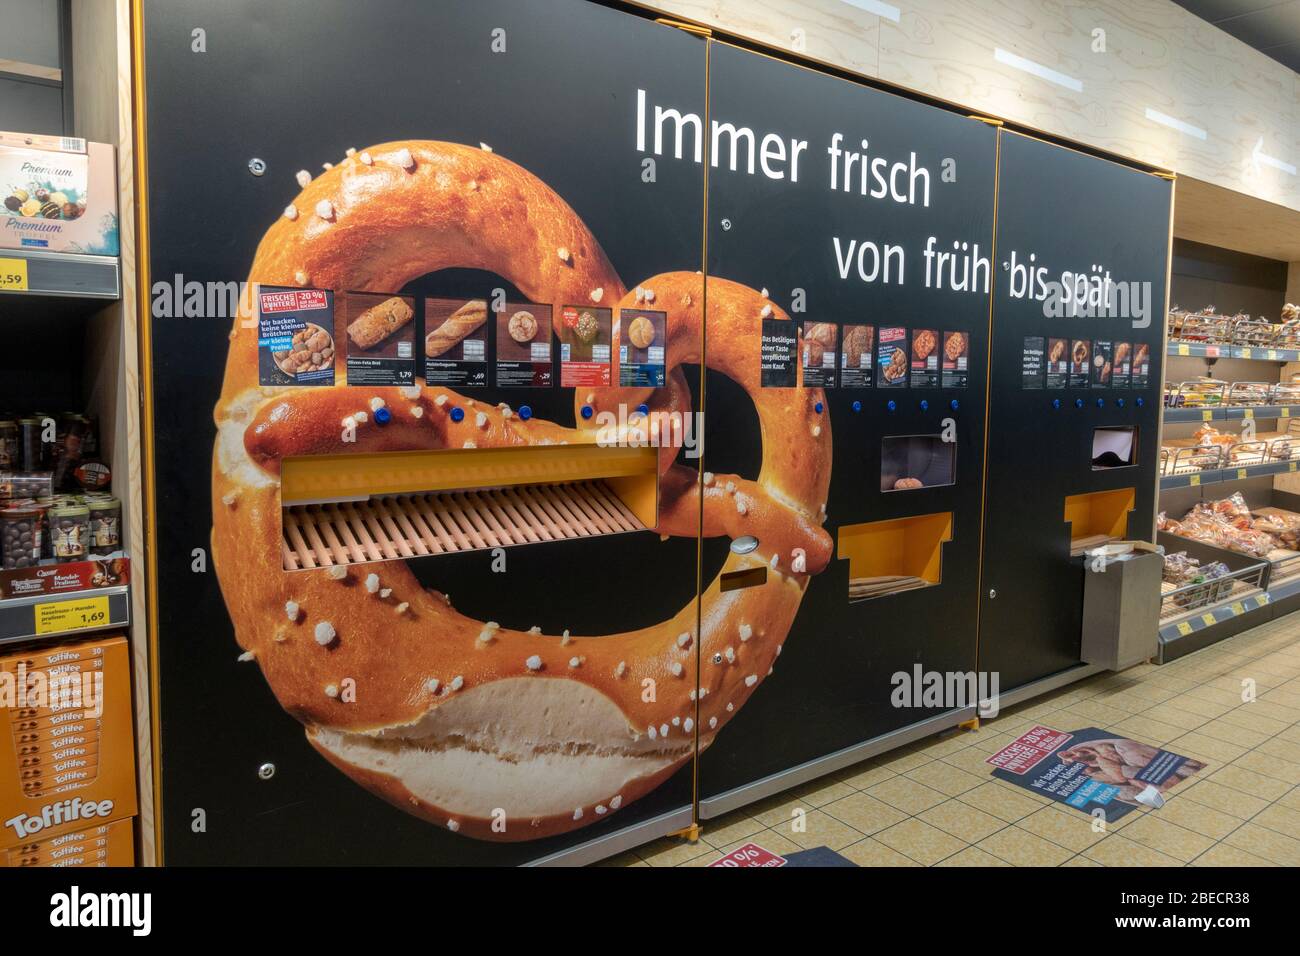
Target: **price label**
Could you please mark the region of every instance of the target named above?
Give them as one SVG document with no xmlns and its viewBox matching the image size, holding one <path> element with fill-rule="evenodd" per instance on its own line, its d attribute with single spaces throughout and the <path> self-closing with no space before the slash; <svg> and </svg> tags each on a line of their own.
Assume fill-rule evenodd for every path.
<svg viewBox="0 0 1300 956">
<path fill-rule="evenodd" d="M 1201 485 L 1201 476 L 1198 474 L 1194 474 L 1189 477 L 1189 486 L 1193 487 Z"/>
<path fill-rule="evenodd" d="M 1206 612 L 1201 617 L 1206 626 L 1212 626 L 1217 623 L 1213 614 Z"/>
<path fill-rule="evenodd" d="M 1239 468 L 1237 472 L 1237 479 L 1245 479 L 1247 476 L 1247 468 Z"/>
<path fill-rule="evenodd" d="M 109 623 L 109 604 L 107 596 L 73 598 L 68 600 L 38 604 L 35 608 L 35 633 L 39 635 L 101 627 Z"/>
<path fill-rule="evenodd" d="M 1212 357 L 1216 358 L 1220 356 L 1220 350 L 1218 346 L 1205 346 L 1205 357 Z"/>
<path fill-rule="evenodd" d="M 1253 409 L 1247 407 L 1244 411 L 1243 417 L 1247 419 L 1253 419 L 1254 415 L 1253 413 Z"/>
<path fill-rule="evenodd" d="M 1269 349 L 1268 354 L 1268 360 L 1277 360 L 1278 354 L 1276 350 Z"/>
<path fill-rule="evenodd" d="M 1293 461 L 1288 463 L 1288 471 L 1293 473 L 1297 471 L 1297 463 Z"/>
<path fill-rule="evenodd" d="M 1290 418 L 1290 406 L 1284 406 L 1279 409 L 1280 417 L 1283 418 Z"/>
<path fill-rule="evenodd" d="M 1184 344 L 1179 344 L 1177 347 L 1177 354 L 1181 356 L 1186 356 L 1190 355 L 1190 350 L 1188 345 Z"/>
<path fill-rule="evenodd" d="M 1253 357 L 1252 349 L 1248 348 L 1242 348 L 1239 352 L 1239 358 L 1249 359 Z"/>
<path fill-rule="evenodd" d="M 28 262 L 24 259 L 0 258 L 0 291 L 26 291 L 28 287 Z"/>
<path fill-rule="evenodd" d="M 1213 418 L 1213 414 L 1212 410 L 1207 410 L 1202 411 L 1202 417 L 1203 421 L 1211 421 Z"/>
<path fill-rule="evenodd" d="M 1258 605 L 1266 605 L 1270 603 L 1271 598 L 1269 592 L 1262 592 L 1257 598 Z"/>
<path fill-rule="evenodd" d="M 1235 617 L 1242 614 L 1246 611 L 1245 610 L 1241 602 L 1235 602 L 1231 605 L 1231 609 Z"/>
<path fill-rule="evenodd" d="M 1180 635 L 1185 636 L 1192 634 L 1193 628 L 1189 621 L 1178 622 L 1177 629 Z"/>
</svg>

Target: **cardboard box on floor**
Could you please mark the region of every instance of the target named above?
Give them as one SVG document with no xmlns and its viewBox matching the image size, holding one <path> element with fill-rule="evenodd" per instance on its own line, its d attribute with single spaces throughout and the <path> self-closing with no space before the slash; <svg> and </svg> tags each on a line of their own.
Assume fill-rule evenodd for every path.
<svg viewBox="0 0 1300 956">
<path fill-rule="evenodd" d="M 124 636 L 111 635 L 56 644 L 44 643 L 28 644 L 0 656 L 0 854 L 19 846 L 42 845 L 71 832 L 89 832 L 117 821 L 117 833 L 132 831 L 128 819 L 137 813 L 135 754 L 128 646 Z M 31 764 L 33 749 L 62 756 L 52 763 Z M 123 859 L 120 835 L 115 844 L 87 847 L 88 852 L 117 848 L 115 858 Z M 78 739 L 75 746 L 60 747 L 70 733 Z M 58 696 L 49 695 L 53 679 L 61 682 Z M 88 749 L 85 755 L 71 752 L 77 749 Z"/>
</svg>

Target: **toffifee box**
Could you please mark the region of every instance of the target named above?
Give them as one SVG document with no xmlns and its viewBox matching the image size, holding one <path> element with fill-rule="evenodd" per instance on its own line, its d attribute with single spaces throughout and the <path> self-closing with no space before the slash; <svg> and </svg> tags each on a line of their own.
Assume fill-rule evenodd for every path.
<svg viewBox="0 0 1300 956">
<path fill-rule="evenodd" d="M 112 256 L 119 256 L 119 230 L 115 147 L 71 137 L 49 136 L 0 131 L 0 249 L 19 249 Z"/>
<path fill-rule="evenodd" d="M 71 829 L 57 836 L 20 844 L 0 852 L 0 867 L 97 867 L 134 865 L 133 818 L 127 818 L 95 826 Z"/>
<path fill-rule="evenodd" d="M 101 826 L 137 813 L 135 758 L 128 644 L 124 636 L 112 635 L 54 644 L 43 642 L 26 645 L 0 656 L 0 852 L 21 845 L 41 843 L 64 833 Z"/>
</svg>

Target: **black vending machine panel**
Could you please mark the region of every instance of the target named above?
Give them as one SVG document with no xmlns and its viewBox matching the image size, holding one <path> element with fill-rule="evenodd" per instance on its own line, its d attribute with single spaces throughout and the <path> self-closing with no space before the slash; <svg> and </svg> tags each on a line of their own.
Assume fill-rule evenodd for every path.
<svg viewBox="0 0 1300 956">
<path fill-rule="evenodd" d="M 1024 135 L 1002 132 L 1000 143 L 995 290 L 990 378 L 988 462 L 979 644 L 980 671 L 997 671 L 1004 692 L 1079 664 L 1084 549 L 1115 539 L 1152 539 L 1155 509 L 1172 181 Z"/>
</svg>

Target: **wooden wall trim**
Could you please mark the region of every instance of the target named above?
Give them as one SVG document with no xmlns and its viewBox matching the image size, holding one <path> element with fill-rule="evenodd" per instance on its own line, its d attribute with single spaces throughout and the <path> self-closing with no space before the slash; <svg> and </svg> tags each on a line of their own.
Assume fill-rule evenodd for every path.
<svg viewBox="0 0 1300 956">
<path fill-rule="evenodd" d="M 1054 0 L 888 0 L 885 16 L 841 0 L 634 0 L 637 6 L 705 26 L 1063 138 L 1300 212 L 1300 178 L 1277 165 L 1300 165 L 1300 85 L 1294 72 L 1167 0 L 1100 0 L 1086 5 L 1062 4 Z M 1005 62 L 1031 61 L 1060 76 L 1053 81 Z M 1300 245 L 1295 245 L 1287 259 L 1300 258 Z"/>
</svg>

